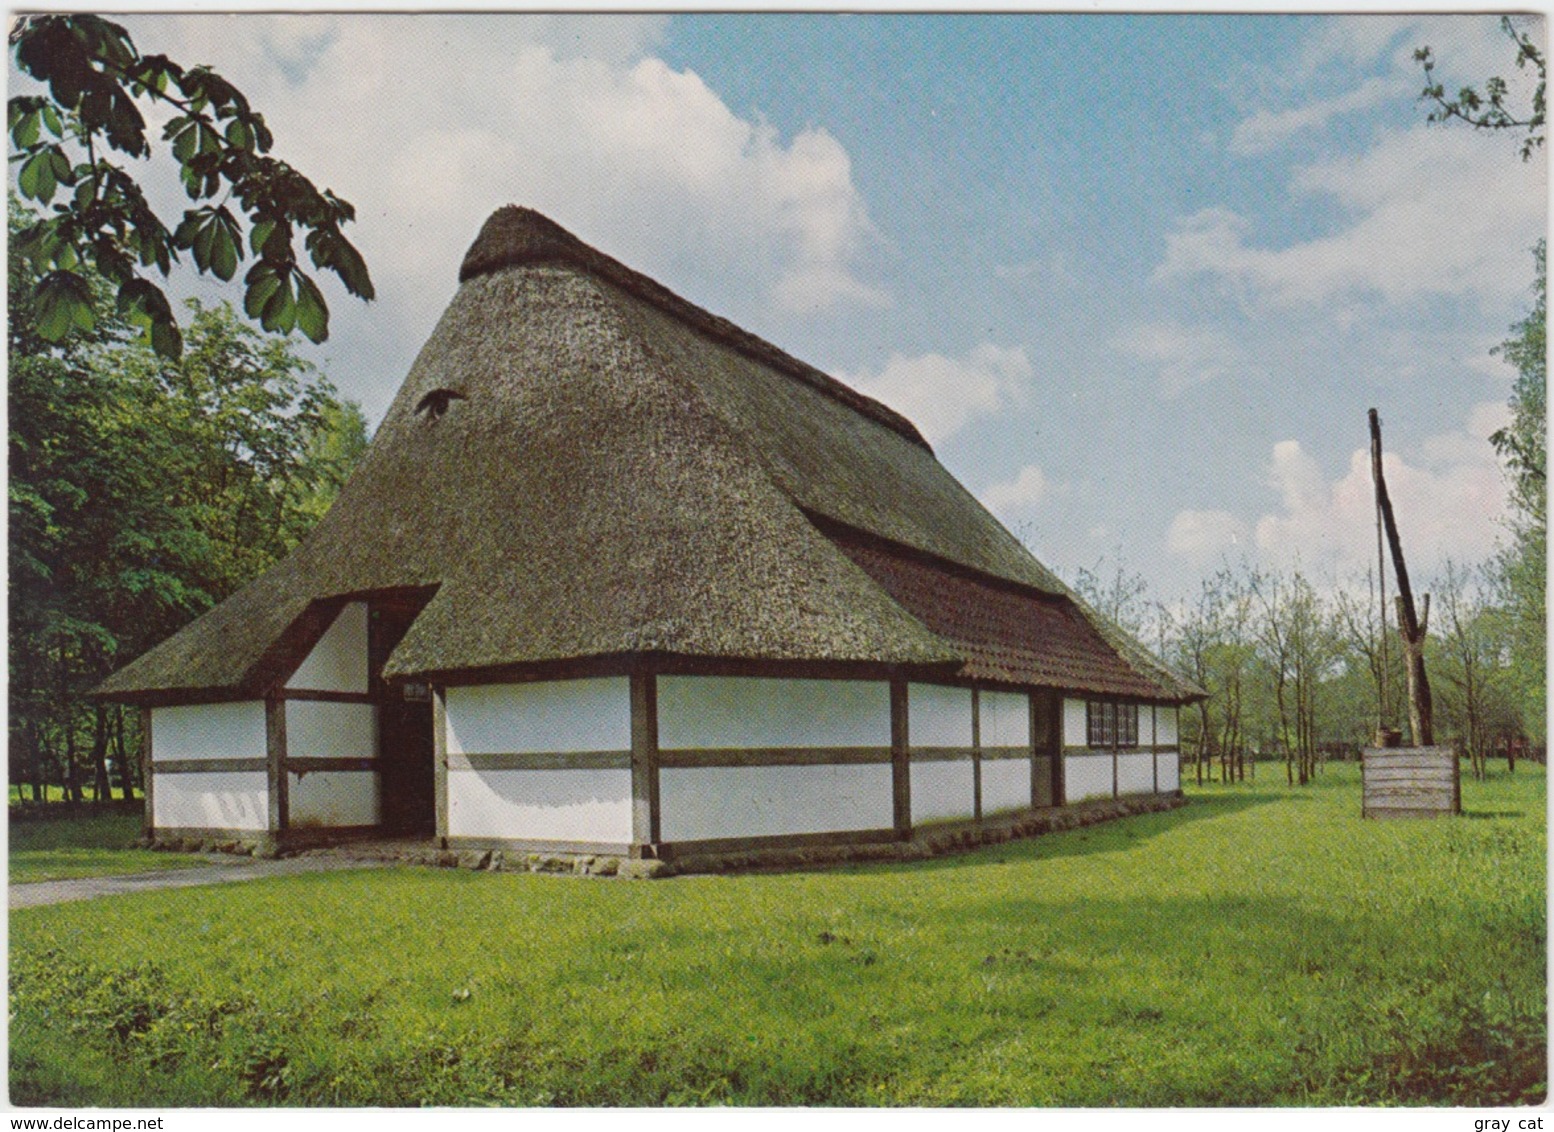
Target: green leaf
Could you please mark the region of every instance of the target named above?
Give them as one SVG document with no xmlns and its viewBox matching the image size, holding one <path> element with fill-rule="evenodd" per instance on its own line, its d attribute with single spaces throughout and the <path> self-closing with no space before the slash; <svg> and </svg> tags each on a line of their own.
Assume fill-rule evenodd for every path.
<svg viewBox="0 0 1554 1132">
<path fill-rule="evenodd" d="M 274 220 L 257 221 L 252 227 L 250 233 L 250 248 L 256 254 L 262 255 L 268 242 L 277 229 L 277 224 Z"/>
<path fill-rule="evenodd" d="M 90 286 L 82 276 L 70 271 L 57 271 L 44 276 L 35 289 L 33 302 L 37 333 L 47 342 L 62 342 L 74 327 L 89 332 L 95 325 Z"/>
<path fill-rule="evenodd" d="M 10 130 L 13 142 L 17 148 L 23 149 L 33 146 L 38 140 L 41 115 L 37 111 L 21 114 Z"/>
<path fill-rule="evenodd" d="M 150 330 L 151 345 L 156 353 L 163 357 L 175 360 L 181 357 L 183 344 L 181 333 L 176 323 L 169 318 L 165 320 L 157 320 L 152 323 Z"/>
<path fill-rule="evenodd" d="M 210 260 L 211 270 L 223 281 L 230 281 L 235 274 L 238 262 L 238 249 L 232 233 L 224 224 L 214 220 L 210 227 L 214 230 L 210 242 Z"/>
<path fill-rule="evenodd" d="M 310 278 L 299 274 L 296 307 L 297 325 L 308 338 L 316 344 L 328 338 L 328 311 L 323 296 Z"/>
<path fill-rule="evenodd" d="M 51 150 L 43 150 L 34 154 L 24 162 L 18 175 L 18 187 L 23 197 L 30 198 L 46 204 L 52 200 L 57 187 L 57 179 L 55 175 L 53 158 Z"/>
</svg>

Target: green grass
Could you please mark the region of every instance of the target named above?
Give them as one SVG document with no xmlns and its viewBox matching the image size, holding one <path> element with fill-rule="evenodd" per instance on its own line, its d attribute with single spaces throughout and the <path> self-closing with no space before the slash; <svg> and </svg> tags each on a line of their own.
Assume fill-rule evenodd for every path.
<svg viewBox="0 0 1554 1132">
<path fill-rule="evenodd" d="M 207 864 L 202 858 L 179 854 L 157 853 L 131 847 L 142 830 L 143 818 L 137 813 L 111 813 L 73 817 L 52 817 L 10 821 L 8 829 L 9 880 L 12 884 L 108 875 L 137 873 Z"/>
<path fill-rule="evenodd" d="M 1546 801 L 1542 767 L 1526 766 L 1515 777 L 1464 783 L 1465 818 L 1430 822 L 1362 822 L 1356 768 L 1330 767 L 1313 787 L 1290 789 L 1266 770 L 1256 785 L 1195 789 L 1189 808 L 928 862 L 819 872 L 631 882 L 411 869 L 317 874 L 36 909 L 11 914 L 11 1099 L 23 1105 L 663 1105 L 667 1104 L 1159 1106 L 1532 1103 L 1546 1095 Z"/>
</svg>

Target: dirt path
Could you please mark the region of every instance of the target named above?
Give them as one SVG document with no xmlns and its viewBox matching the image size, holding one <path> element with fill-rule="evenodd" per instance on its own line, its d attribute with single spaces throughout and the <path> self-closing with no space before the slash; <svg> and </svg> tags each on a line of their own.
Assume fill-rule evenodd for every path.
<svg viewBox="0 0 1554 1132">
<path fill-rule="evenodd" d="M 269 877 L 354 868 L 375 867 L 380 863 L 327 856 L 310 856 L 276 860 L 240 861 L 183 869 L 129 875 L 103 876 L 9 885 L 9 909 L 17 909 L 110 896 L 157 890 L 246 881 Z"/>
</svg>

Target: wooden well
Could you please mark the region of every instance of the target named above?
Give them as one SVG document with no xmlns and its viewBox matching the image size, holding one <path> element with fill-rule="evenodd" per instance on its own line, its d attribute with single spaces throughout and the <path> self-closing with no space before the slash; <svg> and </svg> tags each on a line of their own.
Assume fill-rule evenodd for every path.
<svg viewBox="0 0 1554 1132">
<path fill-rule="evenodd" d="M 1459 762 L 1455 748 L 1450 746 L 1365 748 L 1362 760 L 1363 790 L 1363 818 L 1427 818 L 1461 813 Z"/>
</svg>

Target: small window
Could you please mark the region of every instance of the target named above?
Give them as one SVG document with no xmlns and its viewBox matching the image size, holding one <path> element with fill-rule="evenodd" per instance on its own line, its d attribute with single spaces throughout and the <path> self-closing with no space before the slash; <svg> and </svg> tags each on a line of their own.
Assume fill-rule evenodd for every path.
<svg viewBox="0 0 1554 1132">
<path fill-rule="evenodd" d="M 1087 706 L 1087 745 L 1092 748 L 1109 749 L 1121 747 L 1136 747 L 1138 743 L 1138 704 L 1118 703 L 1111 701 L 1088 701 Z"/>
<path fill-rule="evenodd" d="M 436 389 L 423 396 L 414 409 L 415 414 L 425 416 L 427 420 L 434 422 L 438 420 L 447 412 L 453 401 L 467 399 L 466 394 L 454 389 Z"/>
</svg>

